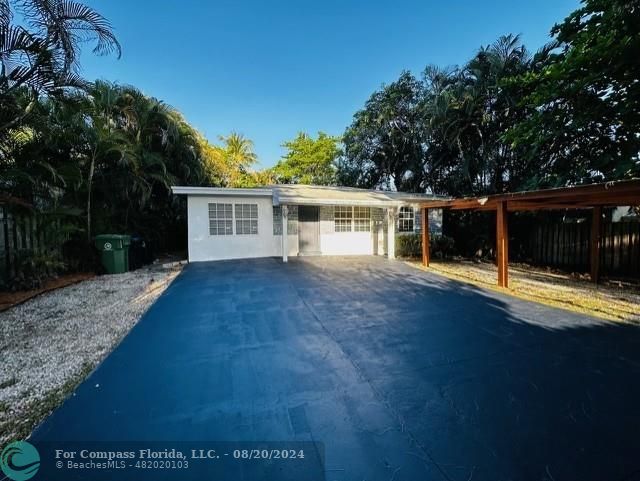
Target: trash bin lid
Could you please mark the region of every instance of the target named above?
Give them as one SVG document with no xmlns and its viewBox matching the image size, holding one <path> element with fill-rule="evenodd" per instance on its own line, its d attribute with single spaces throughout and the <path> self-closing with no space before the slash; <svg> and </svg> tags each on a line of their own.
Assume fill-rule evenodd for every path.
<svg viewBox="0 0 640 481">
<path fill-rule="evenodd" d="M 130 236 L 126 235 L 114 234 L 100 234 L 95 236 L 94 241 L 97 248 L 103 250 L 122 249 L 130 244 Z"/>
</svg>

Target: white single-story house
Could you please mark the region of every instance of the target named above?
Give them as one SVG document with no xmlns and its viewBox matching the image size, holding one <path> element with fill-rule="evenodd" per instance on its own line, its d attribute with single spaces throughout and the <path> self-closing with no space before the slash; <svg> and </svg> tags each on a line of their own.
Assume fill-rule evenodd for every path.
<svg viewBox="0 0 640 481">
<path fill-rule="evenodd" d="M 274 185 L 262 188 L 222 188 L 173 186 L 173 194 L 187 195 L 188 230 L 188 254 L 190 262 L 259 257 L 281 257 L 286 263 L 288 256 L 319 255 L 384 255 L 395 258 L 395 234 L 421 232 L 420 202 L 437 198 L 430 195 L 359 189 L 353 188 L 298 185 Z M 429 209 L 429 231 L 439 234 L 442 224 L 442 210 Z"/>
</svg>

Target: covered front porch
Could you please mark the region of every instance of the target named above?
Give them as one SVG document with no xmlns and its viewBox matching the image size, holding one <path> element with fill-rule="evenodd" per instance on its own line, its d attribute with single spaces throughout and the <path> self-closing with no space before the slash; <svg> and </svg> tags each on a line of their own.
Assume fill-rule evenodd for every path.
<svg viewBox="0 0 640 481">
<path fill-rule="evenodd" d="M 411 215 L 410 223 L 412 232 L 414 228 L 414 211 L 419 212 L 421 202 L 435 199 L 429 195 L 367 190 L 353 188 L 295 185 L 279 185 L 274 190 L 273 202 L 274 206 L 274 225 L 281 225 L 280 229 L 284 232 L 284 225 L 288 235 L 281 235 L 281 250 L 283 262 L 287 262 L 292 253 L 302 256 L 319 255 L 368 255 L 385 256 L 391 259 L 396 257 L 396 235 L 398 231 L 398 223 L 402 216 Z M 415 223 L 418 228 L 421 224 L 418 218 Z M 297 247 L 290 243 L 297 243 Z"/>
<path fill-rule="evenodd" d="M 274 225 L 281 225 L 282 259 L 286 263 L 290 255 L 295 254 L 299 256 L 330 255 L 366 255 L 385 256 L 391 259 L 395 258 L 395 238 L 399 207 L 395 206 L 386 208 L 364 205 L 334 205 L 284 204 L 274 207 Z"/>
</svg>

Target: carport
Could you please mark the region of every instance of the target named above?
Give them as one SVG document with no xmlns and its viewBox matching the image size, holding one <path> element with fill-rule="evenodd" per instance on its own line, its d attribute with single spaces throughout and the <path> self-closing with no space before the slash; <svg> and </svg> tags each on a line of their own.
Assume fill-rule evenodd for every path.
<svg viewBox="0 0 640 481">
<path fill-rule="evenodd" d="M 592 282 L 598 282 L 599 275 L 601 224 L 603 207 L 631 205 L 640 205 L 640 179 L 618 181 L 596 184 L 550 189 L 510 193 L 471 198 L 462 198 L 447 200 L 429 200 L 422 203 L 422 212 L 423 224 L 428 225 L 429 209 L 438 208 L 458 210 L 496 211 L 496 247 L 498 274 L 498 286 L 507 288 L 509 283 L 508 266 L 509 259 L 508 238 L 508 212 L 520 211 L 583 209 L 590 209 L 592 213 L 592 226 L 590 240 L 590 275 Z M 424 228 L 423 233 L 422 263 L 425 267 L 429 267 L 429 228 Z"/>
</svg>

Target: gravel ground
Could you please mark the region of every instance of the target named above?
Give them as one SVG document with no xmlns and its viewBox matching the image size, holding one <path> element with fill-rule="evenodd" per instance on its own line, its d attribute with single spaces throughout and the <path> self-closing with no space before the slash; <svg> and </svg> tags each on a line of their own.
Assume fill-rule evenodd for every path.
<svg viewBox="0 0 640 481">
<path fill-rule="evenodd" d="M 0 314 L 0 445 L 9 440 L 25 436 L 101 361 L 136 323 L 142 315 L 180 272 L 180 268 L 167 269 L 152 266 L 124 274 L 98 277 L 44 294 Z"/>
<path fill-rule="evenodd" d="M 596 286 L 583 276 L 581 277 L 529 266 L 509 265 L 509 289 L 501 289 L 496 286 L 497 278 L 497 269 L 494 264 L 487 262 L 477 263 L 470 261 L 448 261 L 434 260 L 427 269 L 449 277 L 483 287 L 509 293 L 515 296 L 549 305 L 603 318 L 611 321 L 640 323 L 640 287 L 612 282 L 603 282 Z M 424 270 L 420 262 L 411 261 L 409 264 Z"/>
</svg>

